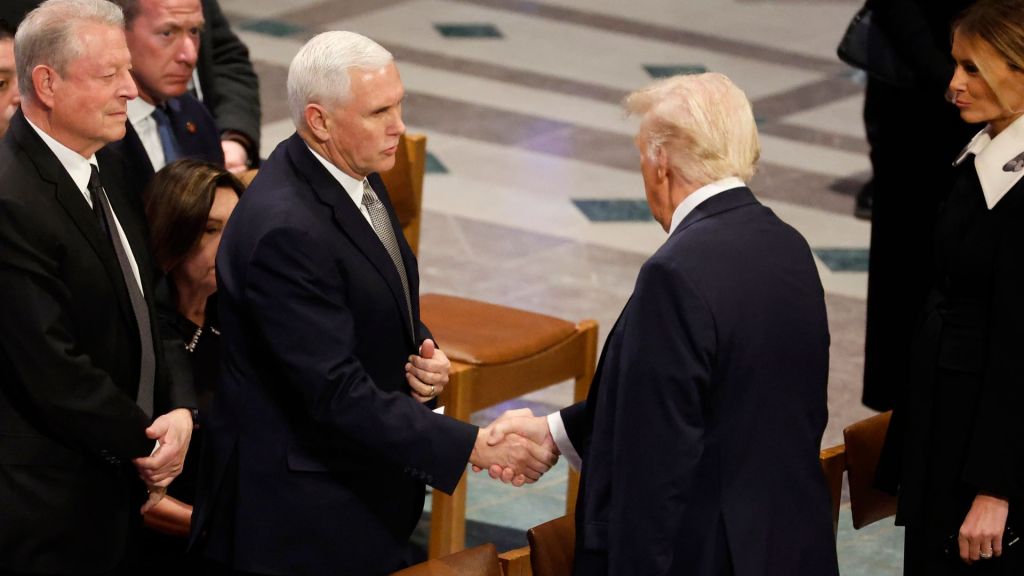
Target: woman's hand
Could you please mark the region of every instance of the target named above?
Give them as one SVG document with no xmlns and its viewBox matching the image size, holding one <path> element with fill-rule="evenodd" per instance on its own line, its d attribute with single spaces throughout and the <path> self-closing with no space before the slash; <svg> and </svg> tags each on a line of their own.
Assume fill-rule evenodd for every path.
<svg viewBox="0 0 1024 576">
<path fill-rule="evenodd" d="M 980 559 L 984 560 L 989 558 L 1001 556 L 1003 535 L 1008 514 L 1008 500 L 994 496 L 979 493 L 975 498 L 971 507 L 959 531 L 958 538 L 960 557 L 965 563 L 970 564 Z"/>
</svg>

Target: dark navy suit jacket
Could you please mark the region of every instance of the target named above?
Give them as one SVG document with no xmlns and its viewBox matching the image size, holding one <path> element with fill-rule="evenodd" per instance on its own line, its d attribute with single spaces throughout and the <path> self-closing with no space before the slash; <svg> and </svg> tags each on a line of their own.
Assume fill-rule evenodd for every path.
<svg viewBox="0 0 1024 576">
<path fill-rule="evenodd" d="M 297 134 L 278 146 L 236 208 L 222 238 L 217 263 L 222 341 L 222 373 L 206 436 L 192 535 L 207 556 L 241 571 L 278 574 L 385 574 L 408 564 L 408 539 L 422 512 L 425 483 L 451 493 L 464 472 L 477 432 L 474 426 L 435 414 L 412 398 L 403 372 L 408 357 L 429 333 L 419 321 L 417 268 L 380 178 L 371 174 L 370 181 L 389 212 L 406 268 L 413 308 L 410 316 L 398 273 L 383 245 L 342 186 L 328 172 Z"/>
<path fill-rule="evenodd" d="M 641 268 L 633 294 L 609 335 L 587 401 L 561 411 L 569 437 L 583 459 L 582 482 L 577 503 L 576 575 L 801 575 L 828 576 L 838 574 L 828 494 L 817 454 L 826 422 L 829 335 L 822 287 L 806 240 L 757 201 L 748 188 L 734 188 L 707 199 L 688 215 L 665 243 Z"/>
</svg>

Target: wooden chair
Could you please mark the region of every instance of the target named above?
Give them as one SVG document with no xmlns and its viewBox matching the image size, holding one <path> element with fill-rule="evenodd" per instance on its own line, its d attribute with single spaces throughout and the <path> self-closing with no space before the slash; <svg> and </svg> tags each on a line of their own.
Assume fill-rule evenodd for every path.
<svg viewBox="0 0 1024 576">
<path fill-rule="evenodd" d="M 395 166 L 387 172 L 381 174 L 404 234 L 413 252 L 418 253 L 422 208 L 422 193 L 426 162 L 426 136 L 419 134 L 406 134 L 401 137 L 397 150 Z"/>
<path fill-rule="evenodd" d="M 845 445 L 839 445 L 821 451 L 819 457 L 831 498 L 834 534 L 838 533 L 838 522 L 842 491 L 843 476 L 846 464 L 845 457 Z"/>
<path fill-rule="evenodd" d="M 502 576 L 502 570 L 494 544 L 485 544 L 480 546 L 439 558 L 429 560 L 394 573 L 392 576 Z"/>
<path fill-rule="evenodd" d="M 531 568 L 533 576 L 572 576 L 575 548 L 575 519 L 572 513 L 531 528 L 527 533 L 529 543 Z"/>
<path fill-rule="evenodd" d="M 576 324 L 548 316 L 464 298 L 429 294 L 420 297 L 421 316 L 452 361 L 450 376 L 440 400 L 448 416 L 468 422 L 472 413 L 566 380 L 575 380 L 574 401 L 585 400 L 594 373 L 597 351 L 598 327 L 596 321 L 586 320 Z M 433 491 L 430 549 L 431 558 L 463 548 L 465 535 L 466 478 L 462 478 L 451 497 L 439 491 Z M 571 470 L 567 498 L 567 513 L 573 512 L 578 488 L 578 474 Z"/>
<path fill-rule="evenodd" d="M 855 423 L 844 429 L 844 437 L 846 449 L 846 466 L 850 491 L 851 516 L 854 528 L 859 529 L 879 520 L 895 515 L 897 498 L 874 487 L 877 468 L 892 412 L 885 412 Z"/>
<path fill-rule="evenodd" d="M 584 320 L 577 324 L 549 316 L 459 297 L 425 294 L 420 297 L 421 317 L 452 362 L 450 379 L 440 399 L 449 416 L 468 422 L 472 413 L 566 380 L 575 380 L 574 400 L 585 400 L 593 375 L 597 352 L 598 325 L 594 320 Z M 423 180 L 426 162 L 426 136 L 406 134 L 400 142 L 394 168 L 382 175 L 406 237 L 414 252 L 418 250 Z M 464 548 L 466 482 L 464 478 L 451 497 L 434 490 L 431 517 L 430 558 L 437 558 Z M 574 510 L 579 475 L 571 470 L 567 498 L 567 513 Z"/>
</svg>

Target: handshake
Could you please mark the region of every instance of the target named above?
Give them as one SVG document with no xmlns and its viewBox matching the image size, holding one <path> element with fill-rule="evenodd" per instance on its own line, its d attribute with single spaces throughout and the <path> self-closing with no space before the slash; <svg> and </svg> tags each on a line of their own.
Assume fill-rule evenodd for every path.
<svg viewBox="0 0 1024 576">
<path fill-rule="evenodd" d="M 553 439 L 546 418 L 533 415 L 530 409 L 509 410 L 485 428 L 480 429 L 470 457 L 474 472 L 487 471 L 491 477 L 516 486 L 535 482 L 557 462 L 560 452 Z"/>
</svg>

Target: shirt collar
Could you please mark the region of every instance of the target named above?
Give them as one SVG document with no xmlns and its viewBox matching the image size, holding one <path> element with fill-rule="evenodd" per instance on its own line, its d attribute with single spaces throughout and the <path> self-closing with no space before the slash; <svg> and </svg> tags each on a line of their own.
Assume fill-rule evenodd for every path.
<svg viewBox="0 0 1024 576">
<path fill-rule="evenodd" d="M 992 209 L 1001 199 L 1011 189 L 1024 177 L 1024 115 L 1013 122 L 994 138 L 991 137 L 988 126 L 976 135 L 962 152 L 954 164 L 959 166 L 971 153 L 975 155 L 974 163 L 988 208 Z"/>
<path fill-rule="evenodd" d="M 307 147 L 313 155 L 341 185 L 359 209 L 362 205 L 363 193 L 363 181 L 366 179 L 358 180 L 348 175 L 332 163 L 320 155 L 307 144 Z"/>
<path fill-rule="evenodd" d="M 129 120 L 134 127 L 151 116 L 156 106 L 139 97 L 127 101 L 127 112 Z"/>
<path fill-rule="evenodd" d="M 738 177 L 729 177 L 707 184 L 690 194 L 678 205 L 673 214 L 669 231 L 670 236 L 682 221 L 699 205 L 713 196 L 730 189 L 741 187 L 745 187 L 746 183 Z"/>
<path fill-rule="evenodd" d="M 26 118 L 27 122 L 36 132 L 47 146 L 54 154 L 77 186 L 88 197 L 88 183 L 91 176 L 91 165 L 97 165 L 95 154 L 87 158 L 72 150 L 52 137 Z"/>
</svg>

